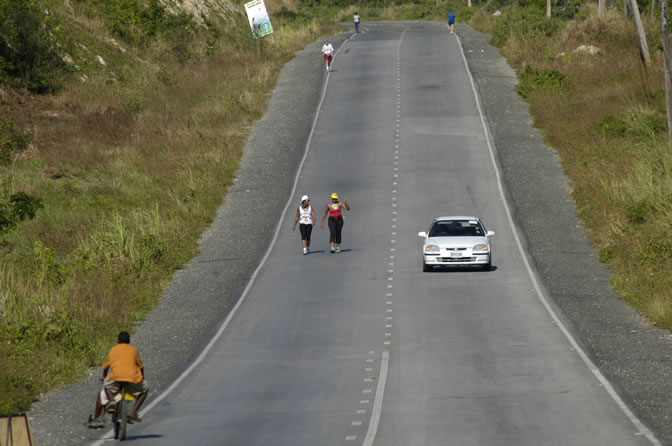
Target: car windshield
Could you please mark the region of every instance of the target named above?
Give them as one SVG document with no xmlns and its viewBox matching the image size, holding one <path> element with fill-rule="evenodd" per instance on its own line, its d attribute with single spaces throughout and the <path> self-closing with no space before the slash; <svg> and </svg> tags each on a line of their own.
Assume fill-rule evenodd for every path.
<svg viewBox="0 0 672 446">
<path fill-rule="evenodd" d="M 445 221 L 437 221 L 433 224 L 428 237 L 474 237 L 483 236 L 485 232 L 477 220 L 447 220 Z"/>
</svg>

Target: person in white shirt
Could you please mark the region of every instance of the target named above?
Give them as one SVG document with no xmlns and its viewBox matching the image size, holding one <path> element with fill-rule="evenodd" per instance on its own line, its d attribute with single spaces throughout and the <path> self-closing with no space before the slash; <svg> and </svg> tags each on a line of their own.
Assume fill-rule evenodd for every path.
<svg viewBox="0 0 672 446">
<path fill-rule="evenodd" d="M 295 231 L 297 223 L 299 223 L 300 232 L 302 240 L 303 254 L 305 255 L 309 254 L 309 250 L 313 225 L 316 220 L 314 209 L 310 205 L 310 199 L 307 195 L 303 195 L 301 199 L 301 204 L 297 210 L 292 230 Z"/>
<path fill-rule="evenodd" d="M 322 52 L 325 62 L 327 71 L 330 71 L 330 68 L 332 60 L 333 60 L 334 48 L 328 41 L 325 41 L 325 43 L 322 48 Z"/>
<path fill-rule="evenodd" d="M 354 17 L 353 15 L 354 20 L 354 24 L 356 33 L 359 33 L 359 31 L 360 17 L 358 13 L 359 12 L 355 12 Z"/>
</svg>

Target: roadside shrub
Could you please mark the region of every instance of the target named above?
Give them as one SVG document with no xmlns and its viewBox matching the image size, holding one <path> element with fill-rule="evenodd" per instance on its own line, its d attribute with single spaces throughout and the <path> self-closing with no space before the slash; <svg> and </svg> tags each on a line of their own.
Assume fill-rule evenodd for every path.
<svg viewBox="0 0 672 446">
<path fill-rule="evenodd" d="M 275 12 L 273 15 L 273 19 L 280 22 L 291 23 L 309 23 L 312 19 L 310 16 L 302 12 L 296 12 L 289 9 L 284 5 L 280 10 Z M 342 21 L 346 21 L 352 18 L 348 16 Z"/>
<path fill-rule="evenodd" d="M 625 114 L 624 118 L 620 118 L 612 116 L 606 116 L 599 120 L 594 126 L 594 130 L 598 132 L 603 138 L 612 137 L 624 137 L 628 136 L 639 137 L 655 137 L 657 134 L 666 130 L 666 118 L 654 110 L 645 106 L 637 105 L 628 110 Z"/>
<path fill-rule="evenodd" d="M 521 40 L 532 41 L 545 37 L 551 37 L 559 30 L 563 20 L 557 17 L 549 19 L 545 16 L 545 9 L 531 8 L 517 8 L 507 7 L 502 10 L 502 15 L 492 22 L 493 26 L 491 32 L 492 37 L 491 44 L 498 47 L 502 47 L 511 36 Z"/>
<path fill-rule="evenodd" d="M 658 133 L 666 130 L 666 118 L 658 115 L 656 111 L 648 107 L 640 105 L 631 108 L 626 112 L 625 121 L 627 124 L 627 133 L 636 136 L 644 137 L 649 136 L 653 137 Z"/>
<path fill-rule="evenodd" d="M 169 33 L 169 39 L 174 46 L 185 37 L 189 38 L 188 33 L 194 29 L 194 23 L 192 18 L 188 13 L 171 14 L 160 0 L 150 0 L 146 2 L 140 2 L 136 0 L 75 0 L 81 9 L 94 16 L 99 15 L 104 17 L 106 26 L 110 31 L 121 39 L 129 43 L 140 46 L 144 46 L 153 41 L 160 35 Z M 188 45 L 188 42 L 182 42 L 183 47 L 177 52 L 184 52 L 184 46 Z"/>
<path fill-rule="evenodd" d="M 594 125 L 594 129 L 604 138 L 611 137 L 622 137 L 626 135 L 627 129 L 627 123 L 623 120 L 619 118 L 612 116 L 606 116 L 601 119 Z"/>
<path fill-rule="evenodd" d="M 22 135 L 17 133 L 13 123 L 6 121 L 0 119 L 0 165 L 7 165 L 11 163 L 12 157 L 15 153 L 21 152 L 28 148 L 30 141 L 30 137 L 27 135 Z"/>
<path fill-rule="evenodd" d="M 625 209 L 625 214 L 627 219 L 629 223 L 634 224 L 641 224 L 645 223 L 647 219 L 647 215 L 650 213 L 651 209 L 648 203 L 644 200 L 638 200 L 637 202 L 627 205 Z"/>
<path fill-rule="evenodd" d="M 0 201 L 0 234 L 7 233 L 16 227 L 19 222 L 26 220 L 31 220 L 35 218 L 37 211 L 43 207 L 42 201 L 39 198 L 31 196 L 23 192 L 19 192 L 11 195 L 7 201 Z"/>
<path fill-rule="evenodd" d="M 67 71 L 67 66 L 58 54 L 56 36 L 60 34 L 60 25 L 56 19 L 35 0 L 2 0 L 0 4 L 0 80 L 18 88 L 26 88 L 32 92 L 41 94 L 55 92 L 61 87 L 64 75 Z"/>
<path fill-rule="evenodd" d="M 518 93 L 525 99 L 534 91 L 538 89 L 553 89 L 562 90 L 568 87 L 569 83 L 568 77 L 564 74 L 556 70 L 550 69 L 539 69 L 527 64 L 520 76 L 519 83 L 516 88 Z"/>
<path fill-rule="evenodd" d="M 647 238 L 645 242 L 639 245 L 633 254 L 633 259 L 634 261 L 643 265 L 652 267 L 658 264 L 662 264 L 665 260 L 669 258 L 672 253 L 672 247 L 665 237 L 658 234 L 650 234 Z"/>
<path fill-rule="evenodd" d="M 612 245 L 609 245 L 599 250 L 599 258 L 600 262 L 605 263 L 609 263 L 614 257 L 614 249 Z"/>
</svg>

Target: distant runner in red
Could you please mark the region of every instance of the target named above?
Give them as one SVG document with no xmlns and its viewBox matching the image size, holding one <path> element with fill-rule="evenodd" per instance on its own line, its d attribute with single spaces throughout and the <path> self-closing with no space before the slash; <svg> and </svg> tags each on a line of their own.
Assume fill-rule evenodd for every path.
<svg viewBox="0 0 672 446">
<path fill-rule="evenodd" d="M 327 72 L 328 71 L 330 71 L 330 68 L 332 60 L 333 60 L 334 48 L 328 41 L 325 41 L 325 43 L 322 48 L 322 52 L 325 62 Z"/>
</svg>

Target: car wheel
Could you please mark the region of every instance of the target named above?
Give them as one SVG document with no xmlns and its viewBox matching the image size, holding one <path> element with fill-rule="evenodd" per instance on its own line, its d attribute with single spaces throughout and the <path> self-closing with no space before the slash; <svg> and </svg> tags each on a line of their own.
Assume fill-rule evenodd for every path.
<svg viewBox="0 0 672 446">
<path fill-rule="evenodd" d="M 482 270 L 485 271 L 490 271 L 492 266 L 491 261 L 489 258 L 488 263 L 482 265 Z"/>
<path fill-rule="evenodd" d="M 423 272 L 428 272 L 432 271 L 433 267 L 426 264 L 423 261 Z"/>
</svg>

